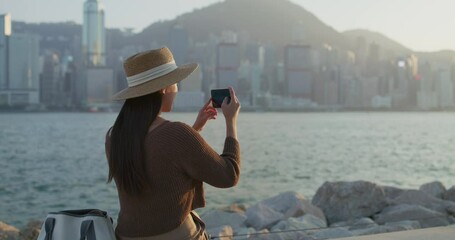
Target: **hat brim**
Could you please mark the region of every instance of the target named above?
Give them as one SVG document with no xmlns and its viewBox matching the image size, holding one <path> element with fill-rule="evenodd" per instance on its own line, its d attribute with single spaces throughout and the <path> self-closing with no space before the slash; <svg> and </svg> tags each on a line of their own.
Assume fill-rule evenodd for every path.
<svg viewBox="0 0 455 240">
<path fill-rule="evenodd" d="M 158 91 L 171 85 L 179 82 L 185 79 L 198 68 L 198 63 L 190 63 L 192 64 L 187 64 L 180 66 L 175 70 L 165 75 L 136 86 L 124 89 L 117 93 L 112 96 L 112 100 L 123 100 L 142 96 Z"/>
</svg>

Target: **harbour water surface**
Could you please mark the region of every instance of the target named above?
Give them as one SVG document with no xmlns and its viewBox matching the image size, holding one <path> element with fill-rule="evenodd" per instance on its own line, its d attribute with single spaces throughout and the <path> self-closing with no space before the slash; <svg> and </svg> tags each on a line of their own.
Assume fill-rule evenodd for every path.
<svg viewBox="0 0 455 240">
<path fill-rule="evenodd" d="M 310 198 L 324 181 L 340 181 L 363 180 L 404 188 L 417 188 L 424 183 L 439 179 L 447 188 L 455 184 L 455 113 L 241 113 L 238 126 L 242 157 L 241 180 L 236 187 L 229 189 L 216 189 L 206 185 L 207 209 L 237 203 L 250 204 L 278 193 L 291 190 L 299 192 Z M 108 170 L 104 150 L 104 138 L 107 130 L 113 123 L 117 114 L 111 113 L 92 114 L 86 113 L 9 113 L 0 115 L 0 220 L 19 227 L 23 226 L 31 219 L 44 219 L 47 212 L 67 209 L 96 208 L 107 210 L 115 219 L 119 208 L 116 190 L 114 184 L 106 184 Z M 211 121 L 202 132 L 203 136 L 217 151 L 221 153 L 225 135 L 224 119 L 221 113 L 216 121 Z M 165 115 L 167 119 L 191 124 L 196 117 L 196 113 L 172 113 Z"/>
</svg>

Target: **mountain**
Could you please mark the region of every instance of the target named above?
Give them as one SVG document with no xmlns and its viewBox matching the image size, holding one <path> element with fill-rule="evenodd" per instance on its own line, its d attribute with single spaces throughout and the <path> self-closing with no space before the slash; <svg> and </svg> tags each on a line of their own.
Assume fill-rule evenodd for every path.
<svg viewBox="0 0 455 240">
<path fill-rule="evenodd" d="M 44 23 L 27 23 L 18 21 L 14 21 L 12 25 L 13 29 L 13 34 L 18 33 L 26 33 L 35 34 L 41 36 L 40 47 L 42 49 L 56 51 L 62 54 L 67 50 L 73 51 L 77 51 L 81 48 L 82 40 L 82 25 L 74 22 Z M 128 43 L 128 37 L 119 29 L 106 29 L 107 43 L 109 49 L 120 49 Z"/>
<path fill-rule="evenodd" d="M 394 52 L 396 54 L 405 56 L 411 54 L 413 54 L 417 56 L 420 62 L 426 62 L 424 61 L 433 62 L 450 62 L 455 60 L 455 51 L 451 50 L 445 50 L 434 52 L 416 52 L 395 41 L 380 33 L 362 29 L 356 29 L 343 32 L 342 34 L 350 40 L 354 45 L 358 37 L 362 37 L 366 40 L 367 44 L 372 43 L 376 43 L 380 45 L 381 49 Z"/>
<path fill-rule="evenodd" d="M 187 30 L 191 38 L 196 41 L 206 41 L 212 33 L 219 35 L 223 31 L 229 30 L 241 33 L 245 33 L 250 40 L 259 42 L 276 44 L 282 46 L 293 42 L 292 37 L 295 25 L 302 28 L 306 37 L 306 42 L 315 46 L 325 43 L 342 48 L 348 48 L 350 45 L 349 41 L 341 34 L 321 21 L 316 16 L 309 12 L 299 5 L 293 3 L 288 0 L 226 0 L 192 12 L 180 16 L 173 20 L 154 23 L 135 36 L 134 41 L 136 43 L 146 44 L 152 40 L 162 43 L 166 42 L 170 27 L 176 24 L 183 25 Z"/>
<path fill-rule="evenodd" d="M 349 39 L 351 43 L 356 43 L 358 37 L 363 37 L 366 41 L 367 44 L 375 43 L 379 45 L 385 51 L 391 51 L 397 54 L 408 54 L 412 53 L 412 50 L 380 33 L 368 30 L 362 29 L 357 29 L 346 31 L 342 33 L 345 37 Z"/>
<path fill-rule="evenodd" d="M 340 33 L 319 19 L 301 6 L 286 0 L 226 0 L 179 16 L 172 20 L 155 22 L 141 32 L 133 35 L 127 34 L 118 29 L 107 29 L 107 36 L 108 49 L 118 50 L 128 45 L 141 45 L 148 49 L 153 41 L 161 45 L 167 44 L 169 29 L 176 24 L 183 25 L 193 41 L 207 41 L 211 35 L 220 35 L 224 31 L 234 31 L 240 33 L 242 39 L 269 44 L 276 44 L 278 47 L 294 43 L 293 34 L 296 28 L 302 29 L 305 37 L 305 42 L 315 47 L 326 43 L 343 50 L 352 50 L 356 48 L 357 37 L 363 37 L 367 44 L 374 43 L 380 45 L 381 51 L 394 53 L 394 55 L 407 55 L 413 53 L 410 49 L 380 33 L 361 29 L 347 31 Z M 55 49 L 62 53 L 67 49 L 76 49 L 81 42 L 82 26 L 73 22 L 59 23 L 31 23 L 13 22 L 13 32 L 31 32 L 42 36 L 41 46 L 46 49 Z M 414 53 L 423 61 L 449 61 L 455 58 L 455 51 L 446 50 L 438 52 L 418 52 Z"/>
<path fill-rule="evenodd" d="M 434 52 L 417 52 L 415 53 L 417 57 L 418 57 L 420 62 L 426 62 L 424 61 L 433 62 L 438 62 L 443 63 L 454 62 L 455 60 L 455 51 L 451 50 L 440 50 L 442 51 Z"/>
</svg>

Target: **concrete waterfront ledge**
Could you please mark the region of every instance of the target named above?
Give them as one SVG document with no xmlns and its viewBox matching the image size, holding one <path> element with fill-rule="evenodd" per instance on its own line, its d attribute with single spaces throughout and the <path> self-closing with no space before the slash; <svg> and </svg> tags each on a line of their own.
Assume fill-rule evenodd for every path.
<svg viewBox="0 0 455 240">
<path fill-rule="evenodd" d="M 455 226 L 448 226 L 446 227 L 439 227 L 423 229 L 406 231 L 387 233 L 380 234 L 374 235 L 363 236 L 342 238 L 337 239 L 344 240 L 446 240 L 455 239 Z"/>
</svg>

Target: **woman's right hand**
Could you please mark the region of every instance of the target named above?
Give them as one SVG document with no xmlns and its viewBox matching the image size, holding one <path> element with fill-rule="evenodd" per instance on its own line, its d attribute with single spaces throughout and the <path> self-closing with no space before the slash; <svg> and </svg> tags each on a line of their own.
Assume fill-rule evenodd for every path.
<svg viewBox="0 0 455 240">
<path fill-rule="evenodd" d="M 236 123 L 239 112 L 241 106 L 239 101 L 235 94 L 233 87 L 229 87 L 231 101 L 228 104 L 228 98 L 225 98 L 222 103 L 221 108 L 222 110 L 227 123 L 231 123 L 235 124 Z"/>
<path fill-rule="evenodd" d="M 231 99 L 231 100 L 228 104 L 228 98 L 225 98 L 221 106 L 223 113 L 224 116 L 226 120 L 226 136 L 228 137 L 232 137 L 236 139 L 237 139 L 237 130 L 236 125 L 237 119 L 239 112 L 241 106 L 239 100 L 238 100 L 232 87 L 229 87 Z"/>
</svg>

